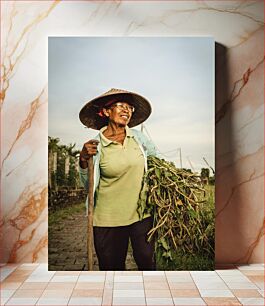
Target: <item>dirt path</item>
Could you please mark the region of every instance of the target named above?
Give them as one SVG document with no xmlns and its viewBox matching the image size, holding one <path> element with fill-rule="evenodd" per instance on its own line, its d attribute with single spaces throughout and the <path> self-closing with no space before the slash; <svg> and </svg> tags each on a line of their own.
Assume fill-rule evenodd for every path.
<svg viewBox="0 0 265 306">
<path fill-rule="evenodd" d="M 87 219 L 83 212 L 67 209 L 67 217 L 62 218 L 60 214 L 57 213 L 58 216 L 55 222 L 49 222 L 49 237 L 48 235 L 49 243 L 48 254 L 49 270 L 58 271 L 64 270 L 65 271 L 75 271 L 87 270 L 87 243 L 86 239 L 87 223 Z M 129 251 L 127 256 L 126 263 L 127 270 L 137 270 L 137 267 L 130 251 Z M 94 270 L 99 270 L 97 258 L 94 251 Z"/>
</svg>

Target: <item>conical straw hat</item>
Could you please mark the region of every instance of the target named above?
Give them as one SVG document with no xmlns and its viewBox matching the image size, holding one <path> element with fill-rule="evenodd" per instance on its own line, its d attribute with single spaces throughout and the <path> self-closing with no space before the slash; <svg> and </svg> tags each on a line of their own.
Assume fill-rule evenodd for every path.
<svg viewBox="0 0 265 306">
<path fill-rule="evenodd" d="M 107 125 L 108 123 L 108 119 L 99 115 L 100 111 L 110 102 L 126 102 L 133 106 L 134 106 L 135 110 L 132 116 L 128 125 L 129 127 L 133 127 L 138 125 L 145 121 L 149 117 L 151 113 L 151 106 L 149 102 L 145 98 L 138 94 L 131 92 L 125 90 L 112 88 L 112 89 L 108 91 L 86 103 L 79 113 L 79 117 L 82 123 L 89 128 L 98 130 Z"/>
</svg>

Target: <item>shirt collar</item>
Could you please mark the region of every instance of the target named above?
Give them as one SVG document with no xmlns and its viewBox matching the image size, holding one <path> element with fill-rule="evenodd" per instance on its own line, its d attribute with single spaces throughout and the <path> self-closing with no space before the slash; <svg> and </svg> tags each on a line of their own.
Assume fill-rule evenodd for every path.
<svg viewBox="0 0 265 306">
<path fill-rule="evenodd" d="M 133 137 L 133 134 L 130 128 L 126 125 L 125 129 L 126 131 L 126 137 Z"/>
<path fill-rule="evenodd" d="M 112 143 L 117 143 L 114 141 L 110 140 L 104 136 L 103 132 L 107 129 L 107 126 L 102 127 L 100 130 L 99 129 L 102 144 L 104 147 L 107 146 Z M 134 136 L 131 130 L 128 126 L 125 127 L 126 133 L 126 137 L 134 137 Z"/>
</svg>

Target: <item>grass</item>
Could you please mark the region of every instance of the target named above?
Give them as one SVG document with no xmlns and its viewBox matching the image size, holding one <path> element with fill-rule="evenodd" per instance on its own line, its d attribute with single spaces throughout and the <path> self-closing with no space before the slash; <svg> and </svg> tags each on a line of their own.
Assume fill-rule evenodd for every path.
<svg viewBox="0 0 265 306">
<path fill-rule="evenodd" d="M 166 264 L 164 259 L 160 258 L 157 255 L 156 259 L 157 265 L 157 270 L 176 271 L 186 271 L 191 270 L 189 271 L 200 270 L 214 270 L 214 258 L 209 257 L 199 254 L 178 254 L 173 252 L 172 259 L 172 261 L 168 261 Z"/>
<path fill-rule="evenodd" d="M 57 210 L 53 212 L 49 212 L 48 220 L 49 226 L 60 224 L 60 220 L 61 221 L 68 218 L 72 215 L 76 213 L 84 213 L 85 215 L 85 204 L 83 203 L 78 203 L 80 204 L 75 204 L 68 207 Z"/>
</svg>

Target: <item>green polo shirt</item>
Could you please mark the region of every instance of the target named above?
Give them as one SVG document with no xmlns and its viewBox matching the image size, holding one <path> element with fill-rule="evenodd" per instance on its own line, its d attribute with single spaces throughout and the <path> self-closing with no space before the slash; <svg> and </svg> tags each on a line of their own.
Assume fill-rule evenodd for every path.
<svg viewBox="0 0 265 306">
<path fill-rule="evenodd" d="M 95 204 L 93 222 L 95 226 L 109 227 L 129 225 L 140 220 L 137 211 L 137 203 L 141 187 L 142 179 L 144 172 L 144 156 L 132 133 L 128 127 L 126 127 L 126 136 L 123 145 L 117 142 L 108 139 L 103 135 L 103 131 L 108 127 L 103 127 L 100 131 L 101 146 L 100 169 L 100 179 L 99 184 L 95 192 Z"/>
</svg>

